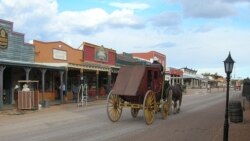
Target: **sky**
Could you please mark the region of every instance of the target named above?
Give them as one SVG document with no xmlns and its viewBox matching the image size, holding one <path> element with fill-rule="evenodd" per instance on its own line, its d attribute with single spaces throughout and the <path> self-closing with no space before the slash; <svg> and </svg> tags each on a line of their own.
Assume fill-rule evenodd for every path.
<svg viewBox="0 0 250 141">
<path fill-rule="evenodd" d="M 102 45 L 107 48 L 115 49 L 117 53 L 128 52 L 126 53 L 156 51 L 166 55 L 167 61 L 167 67 L 181 68 L 186 67 L 197 70 L 199 74 L 204 73 L 216 73 L 225 77 L 224 62 L 230 52 L 235 62 L 232 77 L 243 79 L 250 76 L 250 0 L 208 0 L 204 1 L 200 0 L 0 0 L 0 18 L 14 22 L 14 31 L 20 32 L 25 34 L 25 41 L 31 43 L 33 39 L 47 42 L 52 41 L 62 41 L 75 48 L 79 48 L 83 42 L 87 42 L 98 45 Z"/>
</svg>

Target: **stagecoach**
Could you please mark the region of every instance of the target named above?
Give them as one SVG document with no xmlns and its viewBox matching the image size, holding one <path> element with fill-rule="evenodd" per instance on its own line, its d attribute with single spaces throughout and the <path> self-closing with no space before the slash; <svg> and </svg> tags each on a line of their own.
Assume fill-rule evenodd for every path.
<svg viewBox="0 0 250 141">
<path fill-rule="evenodd" d="M 172 92 L 167 93 L 166 87 L 164 84 L 164 74 L 162 71 L 162 66 L 158 63 L 154 64 L 146 65 L 125 66 L 120 68 L 116 81 L 113 88 L 109 94 L 107 98 L 107 113 L 108 117 L 112 122 L 116 122 L 120 119 L 122 112 L 123 107 L 131 108 L 131 114 L 133 118 L 137 117 L 139 110 L 143 110 L 145 123 L 149 125 L 153 123 L 156 113 L 159 112 L 162 114 L 162 118 L 165 119 L 168 115 L 169 110 L 172 104 Z"/>
</svg>

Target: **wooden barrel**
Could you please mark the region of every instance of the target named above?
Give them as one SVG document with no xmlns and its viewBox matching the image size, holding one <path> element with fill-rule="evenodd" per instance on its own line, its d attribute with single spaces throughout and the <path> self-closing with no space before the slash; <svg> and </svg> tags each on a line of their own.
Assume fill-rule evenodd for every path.
<svg viewBox="0 0 250 141">
<path fill-rule="evenodd" d="M 243 122 L 243 110 L 241 104 L 241 102 L 239 101 L 230 101 L 229 104 L 229 113 L 230 121 L 234 123 L 238 123 Z"/>
</svg>

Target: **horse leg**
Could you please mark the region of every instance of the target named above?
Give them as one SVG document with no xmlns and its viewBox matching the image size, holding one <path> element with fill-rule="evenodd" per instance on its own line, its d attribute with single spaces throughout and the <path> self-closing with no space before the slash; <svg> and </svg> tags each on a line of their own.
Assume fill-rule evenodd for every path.
<svg viewBox="0 0 250 141">
<path fill-rule="evenodd" d="M 174 114 L 178 113 L 177 112 L 177 101 L 174 101 Z"/>
<path fill-rule="evenodd" d="M 182 98 L 180 98 L 178 103 L 179 105 L 177 111 L 178 113 L 180 111 L 182 100 Z"/>
</svg>

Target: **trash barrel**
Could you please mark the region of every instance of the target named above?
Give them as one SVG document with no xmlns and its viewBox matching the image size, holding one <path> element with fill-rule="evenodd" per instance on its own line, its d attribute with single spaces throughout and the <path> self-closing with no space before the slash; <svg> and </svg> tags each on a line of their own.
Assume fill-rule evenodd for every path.
<svg viewBox="0 0 250 141">
<path fill-rule="evenodd" d="M 243 111 L 242 106 L 240 101 L 230 101 L 229 104 L 229 113 L 230 121 L 234 123 L 238 123 L 243 122 Z"/>
<path fill-rule="evenodd" d="M 49 101 L 48 100 L 44 100 L 43 105 L 44 109 L 45 108 L 49 107 Z"/>
</svg>

